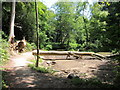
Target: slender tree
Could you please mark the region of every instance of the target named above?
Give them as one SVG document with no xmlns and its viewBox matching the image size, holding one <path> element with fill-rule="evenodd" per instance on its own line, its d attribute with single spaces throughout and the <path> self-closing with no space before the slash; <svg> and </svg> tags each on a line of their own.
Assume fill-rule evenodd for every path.
<svg viewBox="0 0 120 90">
<path fill-rule="evenodd" d="M 36 26 L 37 38 L 37 56 L 36 67 L 38 67 L 39 61 L 39 40 L 38 33 L 39 35 L 38 24 L 38 11 L 37 2 L 35 0 L 35 4 L 36 16 Z"/>
<path fill-rule="evenodd" d="M 11 17 L 10 30 L 9 40 L 10 44 L 13 44 L 14 42 L 14 36 L 15 38 L 14 31 L 14 27 L 15 15 L 15 3 L 16 5 L 15 0 L 12 2 L 12 10 Z"/>
</svg>

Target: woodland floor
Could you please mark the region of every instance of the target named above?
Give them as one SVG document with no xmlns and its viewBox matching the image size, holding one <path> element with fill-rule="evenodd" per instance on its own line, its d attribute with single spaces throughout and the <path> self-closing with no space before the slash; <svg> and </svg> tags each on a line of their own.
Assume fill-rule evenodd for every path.
<svg viewBox="0 0 120 90">
<path fill-rule="evenodd" d="M 114 72 L 113 74 L 115 64 L 109 60 L 99 60 L 93 57 L 89 56 L 84 56 L 83 59 L 79 59 L 61 60 L 55 60 L 56 64 L 51 66 L 51 68 L 56 70 L 60 72 L 55 72 L 54 74 L 44 73 L 40 73 L 31 69 L 28 67 L 27 66 L 28 63 L 32 63 L 27 60 L 30 60 L 35 59 L 31 52 L 27 52 L 25 53 L 17 54 L 10 57 L 10 62 L 6 65 L 3 67 L 8 69 L 5 70 L 9 73 L 6 76 L 5 75 L 7 83 L 10 85 L 10 88 L 73 88 L 77 86 L 72 85 L 70 81 L 71 80 L 67 78 L 68 75 L 72 73 L 75 74 L 81 78 L 97 78 L 101 80 L 102 82 L 107 83 L 112 83 L 114 76 Z M 46 59 L 42 64 L 45 66 L 47 66 L 46 61 Z"/>
</svg>

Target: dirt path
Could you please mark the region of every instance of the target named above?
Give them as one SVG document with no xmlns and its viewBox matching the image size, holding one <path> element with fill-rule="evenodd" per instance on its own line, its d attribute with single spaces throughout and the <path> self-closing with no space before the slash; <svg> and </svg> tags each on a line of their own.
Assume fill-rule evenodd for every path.
<svg viewBox="0 0 120 90">
<path fill-rule="evenodd" d="M 68 81 L 65 80 L 67 80 L 66 78 L 62 78 L 56 77 L 50 74 L 40 73 L 33 70 L 28 67 L 27 66 L 28 63 L 30 63 L 28 60 L 34 59 L 34 55 L 33 57 L 32 52 L 27 52 L 25 53 L 21 53 L 23 54 L 13 56 L 10 58 L 10 62 L 6 65 L 3 67 L 8 69 L 7 70 L 8 74 L 5 76 L 6 78 L 7 83 L 11 86 L 8 87 L 13 88 L 27 88 L 31 87 L 38 88 L 64 88 L 75 87 L 73 86 L 69 83 L 69 79 Z"/>
<path fill-rule="evenodd" d="M 30 68 L 26 66 L 28 65 L 26 64 L 31 63 L 26 60 L 34 59 L 34 57 L 32 54 L 32 52 L 27 52 L 19 55 L 14 55 L 16 56 L 11 57 L 10 62 L 7 66 L 4 67 L 9 68 L 10 68 L 9 73 L 6 77 L 6 79 L 10 85 L 10 87 L 15 88 L 26 88 L 30 87 L 37 88 L 70 88 L 75 87 L 75 86 L 71 84 L 69 78 L 68 80 L 67 76 L 72 73 L 75 74 L 81 78 L 87 78 L 96 77 L 100 79 L 101 81 L 106 82 L 112 82 L 109 80 L 113 80 L 112 79 L 110 79 L 114 77 L 113 72 L 112 74 L 114 64 L 112 63 L 108 60 L 102 60 L 102 61 L 89 56 L 83 58 L 85 59 L 69 60 L 56 60 L 56 64 L 50 67 L 52 68 L 58 71 L 60 71 L 53 74 L 55 75 L 40 73 L 30 69 Z M 43 65 L 46 66 L 46 61 L 44 61 Z"/>
<path fill-rule="evenodd" d="M 34 59 L 34 55 L 33 57 L 32 52 L 27 52 L 25 53 L 19 54 L 15 54 L 10 57 L 8 64 L 3 67 L 8 68 L 12 68 L 16 67 L 25 66 L 29 63 L 30 63 L 28 60 Z"/>
</svg>

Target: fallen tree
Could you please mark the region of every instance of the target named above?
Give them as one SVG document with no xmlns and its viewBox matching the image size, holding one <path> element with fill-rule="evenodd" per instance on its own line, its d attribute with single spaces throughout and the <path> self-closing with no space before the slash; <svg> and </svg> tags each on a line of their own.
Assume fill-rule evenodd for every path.
<svg viewBox="0 0 120 90">
<path fill-rule="evenodd" d="M 43 51 L 39 50 L 39 54 L 40 56 L 49 55 L 66 55 L 67 56 L 66 59 L 67 59 L 71 56 L 75 57 L 76 59 L 81 58 L 82 60 L 82 56 L 90 56 L 95 57 L 101 60 L 102 59 L 106 59 L 106 57 L 102 55 L 92 52 L 85 52 L 71 51 Z M 37 51 L 36 50 L 32 52 L 33 55 L 37 55 Z"/>
<path fill-rule="evenodd" d="M 120 53 L 115 53 L 117 54 L 106 55 L 106 58 L 111 59 L 113 59 L 120 58 Z"/>
</svg>

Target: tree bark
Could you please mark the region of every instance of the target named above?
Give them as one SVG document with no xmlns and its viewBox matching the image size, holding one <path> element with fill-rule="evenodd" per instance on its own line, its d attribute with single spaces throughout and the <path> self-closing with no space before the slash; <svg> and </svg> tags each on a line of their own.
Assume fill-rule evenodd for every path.
<svg viewBox="0 0 120 90">
<path fill-rule="evenodd" d="M 40 49 L 38 54 L 36 50 L 31 53 L 34 55 L 38 55 L 42 56 L 47 55 L 66 55 L 71 56 L 69 55 L 73 56 L 77 56 L 80 55 L 81 57 L 84 56 L 89 56 L 96 57 L 98 59 L 102 60 L 103 59 L 107 59 L 107 57 L 97 53 L 91 52 L 85 52 L 71 51 L 41 51 Z"/>
<path fill-rule="evenodd" d="M 88 32 L 86 24 L 87 23 L 85 19 L 85 4 L 86 6 L 85 2 L 84 4 L 83 7 L 84 5 L 83 9 L 83 13 L 84 17 L 83 15 L 84 27 L 86 35 L 86 50 L 88 50 L 89 42 Z"/>
<path fill-rule="evenodd" d="M 36 17 L 36 26 L 37 38 L 37 56 L 36 65 L 34 66 L 38 67 L 39 63 L 39 54 L 38 56 L 39 52 L 39 32 L 38 19 L 38 8 L 36 0 L 35 1 L 35 5 Z"/>
<path fill-rule="evenodd" d="M 14 27 L 15 15 L 15 0 L 12 2 L 12 8 L 11 17 L 10 30 L 9 40 L 10 44 L 13 44 L 14 42 L 14 36 L 15 38 L 14 31 Z"/>
</svg>

